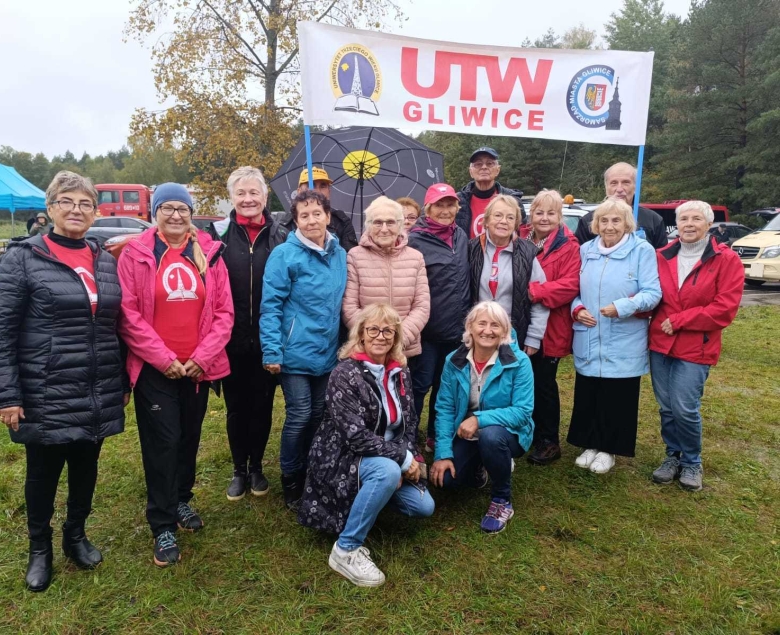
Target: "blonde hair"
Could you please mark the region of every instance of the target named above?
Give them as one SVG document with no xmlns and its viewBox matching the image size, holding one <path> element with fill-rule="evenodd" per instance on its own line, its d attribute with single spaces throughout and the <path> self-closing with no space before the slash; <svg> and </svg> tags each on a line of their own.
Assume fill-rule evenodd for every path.
<svg viewBox="0 0 780 635">
<path fill-rule="evenodd" d="M 523 213 L 517 200 L 512 196 L 500 194 L 493 198 L 486 208 L 484 215 L 483 226 L 486 226 L 494 210 L 495 206 L 499 203 L 503 203 L 509 206 L 516 214 L 516 218 L 513 231 L 517 230 L 522 220 Z"/>
<path fill-rule="evenodd" d="M 421 207 L 416 200 L 410 197 L 401 197 L 395 200 L 402 206 L 408 206 L 414 208 L 419 218 L 422 213 Z"/>
<path fill-rule="evenodd" d="M 403 335 L 401 318 L 396 310 L 387 303 L 374 303 L 365 307 L 357 314 L 355 323 L 350 330 L 348 341 L 339 350 L 338 357 L 342 360 L 347 359 L 355 353 L 365 353 L 365 348 L 363 344 L 365 326 L 370 322 L 379 323 L 385 323 L 395 329 L 395 334 L 392 347 L 388 353 L 388 358 L 405 366 L 407 361 L 403 351 Z"/>
<path fill-rule="evenodd" d="M 710 224 L 714 222 L 714 213 L 710 205 L 704 201 L 696 200 L 689 200 L 677 207 L 675 211 L 675 218 L 676 220 L 681 213 L 686 212 L 699 212 L 703 214 L 706 221 Z"/>
<path fill-rule="evenodd" d="M 598 227 L 600 218 L 607 214 L 616 213 L 622 216 L 626 226 L 626 233 L 633 233 L 637 228 L 632 209 L 625 201 L 608 198 L 595 209 L 594 211 L 590 229 L 594 235 L 599 235 Z"/>
<path fill-rule="evenodd" d="M 486 313 L 490 319 L 494 320 L 500 324 L 504 332 L 500 340 L 499 344 L 507 344 L 511 343 L 512 339 L 511 335 L 512 331 L 511 322 L 506 310 L 497 302 L 493 301 L 482 301 L 475 305 L 468 314 L 465 321 L 465 328 L 462 340 L 466 347 L 470 349 L 473 348 L 473 338 L 470 332 L 471 327 L 481 313 Z"/>
<path fill-rule="evenodd" d="M 404 215 L 402 205 L 385 196 L 381 196 L 371 202 L 365 211 L 365 220 L 363 234 L 367 235 L 370 229 L 375 216 L 382 211 L 388 211 L 393 213 L 399 226 L 399 230 L 403 228 Z"/>
<path fill-rule="evenodd" d="M 233 171 L 228 178 L 227 183 L 228 196 L 232 199 L 235 187 L 238 182 L 242 180 L 257 180 L 264 197 L 268 197 L 268 187 L 265 181 L 262 171 L 252 166 L 242 166 Z"/>
<path fill-rule="evenodd" d="M 557 213 L 559 220 L 562 219 L 562 213 L 563 199 L 558 191 L 554 190 L 542 189 L 535 197 L 531 203 L 530 208 L 530 214 L 532 215 L 535 210 L 544 205 L 548 205 L 554 209 Z"/>
<path fill-rule="evenodd" d="M 191 225 L 190 230 L 190 239 L 192 243 L 194 262 L 200 274 L 205 275 L 208 268 L 208 263 L 205 255 L 198 241 L 198 229 L 195 225 Z"/>
</svg>

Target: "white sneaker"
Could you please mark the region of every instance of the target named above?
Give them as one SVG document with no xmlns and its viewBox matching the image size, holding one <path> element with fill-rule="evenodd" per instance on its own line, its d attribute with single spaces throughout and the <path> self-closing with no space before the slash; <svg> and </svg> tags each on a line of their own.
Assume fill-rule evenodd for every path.
<svg viewBox="0 0 780 635">
<path fill-rule="evenodd" d="M 368 549 L 363 546 L 351 551 L 342 550 L 335 542 L 329 558 L 329 566 L 357 586 L 364 587 L 378 587 L 385 583 L 385 575 L 375 564 L 370 557 Z"/>
<path fill-rule="evenodd" d="M 598 454 L 598 451 L 595 449 L 587 449 L 580 455 L 579 455 L 575 461 L 575 465 L 579 467 L 585 468 L 589 468 Z"/>
<path fill-rule="evenodd" d="M 590 471 L 599 474 L 604 474 L 610 471 L 610 469 L 614 466 L 615 462 L 614 455 L 603 452 L 599 452 L 589 467 Z"/>
</svg>

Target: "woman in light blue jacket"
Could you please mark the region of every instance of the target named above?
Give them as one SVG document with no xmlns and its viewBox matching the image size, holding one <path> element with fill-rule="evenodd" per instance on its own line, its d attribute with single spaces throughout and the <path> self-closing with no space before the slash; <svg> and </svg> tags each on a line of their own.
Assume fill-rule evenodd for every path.
<svg viewBox="0 0 780 635">
<path fill-rule="evenodd" d="M 296 195 L 290 207 L 298 229 L 269 256 L 264 272 L 260 320 L 260 338 L 264 367 L 273 374 L 280 374 L 280 382 L 285 398 L 286 416 L 281 439 L 280 458 L 285 505 L 294 509 L 301 497 L 306 471 L 306 459 L 313 435 L 324 414 L 325 392 L 330 372 L 336 366 L 341 305 L 346 283 L 346 251 L 338 244 L 338 239 L 326 230 L 330 219 L 330 204 L 324 196 L 313 190 L 304 190 Z"/>
<path fill-rule="evenodd" d="M 436 426 L 435 461 L 430 470 L 431 483 L 439 487 L 484 487 L 489 476 L 491 480 L 491 503 L 481 523 L 481 529 L 487 533 L 497 533 L 503 530 L 514 513 L 511 501 L 511 477 L 513 459 L 523 455 L 531 445 L 533 434 L 532 414 L 534 406 L 533 373 L 530 360 L 512 341 L 512 329 L 508 313 L 495 300 L 477 303 L 467 316 L 463 344 L 446 358 L 440 387 L 435 404 L 437 417 Z"/>
<path fill-rule="evenodd" d="M 637 432 L 640 376 L 649 372 L 648 357 L 648 313 L 660 302 L 661 294 L 655 251 L 650 244 L 633 233 L 636 227 L 631 208 L 623 201 L 610 199 L 601 204 L 594 213 L 591 229 L 597 237 L 581 246 L 580 295 L 571 303 L 574 322 L 573 356 L 576 371 L 574 404 L 567 442 L 586 449 L 575 461 L 576 465 L 600 474 L 607 473 L 615 464 L 615 455 L 634 457 Z"/>
</svg>

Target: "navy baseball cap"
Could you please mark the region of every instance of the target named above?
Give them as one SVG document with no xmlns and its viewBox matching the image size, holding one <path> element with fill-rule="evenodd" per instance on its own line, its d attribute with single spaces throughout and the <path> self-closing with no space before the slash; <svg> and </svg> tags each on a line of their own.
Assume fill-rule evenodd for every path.
<svg viewBox="0 0 780 635">
<path fill-rule="evenodd" d="M 494 159 L 498 160 L 499 156 L 496 150 L 492 148 L 488 147 L 480 147 L 473 152 L 470 158 L 470 162 L 473 162 L 479 154 L 486 154 L 490 156 Z"/>
</svg>

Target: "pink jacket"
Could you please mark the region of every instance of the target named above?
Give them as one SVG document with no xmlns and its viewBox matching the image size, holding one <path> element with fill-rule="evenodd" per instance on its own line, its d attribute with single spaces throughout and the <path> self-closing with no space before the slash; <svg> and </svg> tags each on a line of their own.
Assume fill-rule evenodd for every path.
<svg viewBox="0 0 780 635">
<path fill-rule="evenodd" d="M 342 313 L 345 324 L 350 328 L 354 325 L 358 311 L 371 303 L 384 302 L 394 307 L 402 319 L 404 353 L 408 357 L 419 355 L 421 351 L 420 333 L 427 323 L 430 312 L 430 295 L 424 259 L 420 252 L 407 246 L 407 236 L 399 236 L 397 243 L 388 256 L 365 233 L 361 238 L 358 246 L 350 250 L 347 256 L 347 283 L 342 306 Z"/>
<path fill-rule="evenodd" d="M 148 363 L 159 371 L 164 372 L 177 357 L 167 346 L 153 329 L 155 286 L 157 263 L 154 252 L 157 227 L 144 231 L 138 238 L 128 242 L 118 260 L 118 272 L 122 293 L 121 313 L 118 324 L 118 332 L 128 346 L 127 368 L 131 386 L 135 385 L 144 363 Z M 230 338 L 234 319 L 234 311 L 226 266 L 218 254 L 223 247 L 221 242 L 212 240 L 206 232 L 198 231 L 198 241 L 210 265 L 205 276 L 206 297 L 199 327 L 199 342 L 191 358 L 203 369 L 202 380 L 215 380 L 227 376 L 230 370 L 225 348 Z"/>
</svg>

